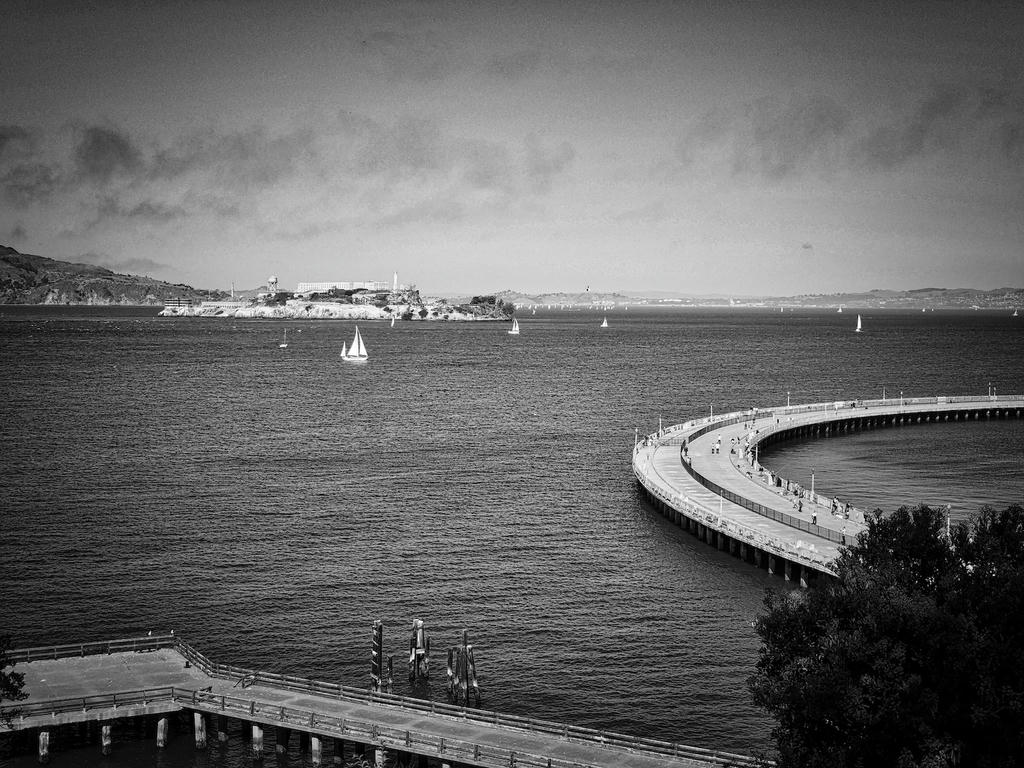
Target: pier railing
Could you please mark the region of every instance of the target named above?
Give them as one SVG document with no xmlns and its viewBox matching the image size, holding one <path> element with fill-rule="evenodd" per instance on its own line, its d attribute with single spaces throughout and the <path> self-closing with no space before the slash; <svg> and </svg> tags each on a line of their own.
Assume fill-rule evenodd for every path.
<svg viewBox="0 0 1024 768">
<path fill-rule="evenodd" d="M 11 664 L 49 659 L 55 659 L 133 651 L 149 651 L 161 648 L 175 648 L 180 640 L 172 634 L 162 635 L 84 643 L 13 649 L 7 652 L 7 658 Z"/>
</svg>

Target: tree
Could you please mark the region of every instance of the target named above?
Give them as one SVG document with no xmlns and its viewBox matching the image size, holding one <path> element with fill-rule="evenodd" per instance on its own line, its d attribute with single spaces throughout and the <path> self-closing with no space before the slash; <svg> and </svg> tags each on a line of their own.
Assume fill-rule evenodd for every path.
<svg viewBox="0 0 1024 768">
<path fill-rule="evenodd" d="M 24 700 L 28 696 L 23 692 L 24 680 L 24 675 L 13 671 L 14 663 L 9 661 L 7 653 L 11 646 L 11 637 L 7 635 L 0 635 L 0 707 L 4 701 L 17 701 Z M 0 720 L 9 726 L 17 711 L 4 707 L 0 716 Z"/>
<path fill-rule="evenodd" d="M 778 721 L 773 731 L 781 767 L 893 767 L 968 765 L 989 768 L 1024 765 L 1024 509 L 1017 505 L 1000 512 L 986 508 L 966 523 L 958 524 L 947 539 L 945 512 L 924 507 L 904 508 L 885 518 L 878 510 L 868 519 L 868 530 L 836 560 L 836 580 L 806 593 L 767 593 L 764 613 L 754 624 L 763 642 L 755 675 L 748 681 L 755 700 Z"/>
</svg>

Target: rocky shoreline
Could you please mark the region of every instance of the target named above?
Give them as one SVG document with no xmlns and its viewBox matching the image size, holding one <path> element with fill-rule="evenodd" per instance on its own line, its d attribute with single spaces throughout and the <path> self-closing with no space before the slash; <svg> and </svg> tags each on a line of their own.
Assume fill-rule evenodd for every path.
<svg viewBox="0 0 1024 768">
<path fill-rule="evenodd" d="M 342 303 L 291 299 L 282 304 L 253 304 L 249 302 L 207 302 L 197 305 L 176 306 L 168 304 L 158 315 L 166 317 L 232 318 L 237 319 L 286 319 L 309 320 L 321 319 L 360 320 L 443 321 L 510 321 L 511 317 L 503 313 L 478 311 L 471 311 L 444 303 L 418 305 L 414 304 L 390 304 L 382 307 L 366 304 L 348 304 Z"/>
</svg>

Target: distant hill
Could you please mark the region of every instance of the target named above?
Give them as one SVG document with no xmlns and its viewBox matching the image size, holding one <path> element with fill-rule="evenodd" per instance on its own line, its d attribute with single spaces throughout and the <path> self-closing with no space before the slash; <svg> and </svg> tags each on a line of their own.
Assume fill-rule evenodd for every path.
<svg viewBox="0 0 1024 768">
<path fill-rule="evenodd" d="M 181 284 L 173 284 L 146 277 L 120 274 L 94 265 L 67 262 L 30 254 L 22 254 L 10 247 L 0 245 L 0 304 L 125 305 L 160 305 L 171 299 L 185 299 L 195 301 L 221 299 L 228 295 L 222 291 L 208 291 Z"/>
</svg>

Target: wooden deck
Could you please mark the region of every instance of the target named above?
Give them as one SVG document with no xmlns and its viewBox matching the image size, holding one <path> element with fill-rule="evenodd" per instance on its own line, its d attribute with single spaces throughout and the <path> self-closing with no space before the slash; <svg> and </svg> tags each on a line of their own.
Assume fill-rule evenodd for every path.
<svg viewBox="0 0 1024 768">
<path fill-rule="evenodd" d="M 834 434 L 863 427 L 888 427 L 902 424 L 996 418 L 1020 418 L 1024 413 L 1024 396 L 1013 395 L 994 398 L 942 397 L 841 402 L 780 407 L 725 414 L 676 425 L 645 437 L 634 449 L 633 473 L 657 505 L 678 523 L 688 524 L 694 521 L 732 542 L 736 541 L 818 573 L 832 574 L 830 566 L 844 542 L 852 542 L 863 527 L 863 511 L 852 508 L 849 515 L 833 513 L 831 500 L 810 492 L 810 478 L 801 478 L 801 487 L 792 482 L 777 485 L 773 476 L 757 462 L 758 445 L 785 436 Z"/>
<path fill-rule="evenodd" d="M 272 726 L 410 755 L 442 765 L 489 766 L 548 766 L 552 768 L 614 767 L 637 768 L 755 765 L 751 758 L 727 753 L 391 695 L 374 693 L 332 684 L 215 664 L 175 637 L 157 637 L 90 645 L 18 650 L 11 654 L 17 671 L 24 674 L 28 699 L 22 702 L 9 730 L 48 729 L 67 724 L 164 714 L 184 710 L 207 715 L 230 717 L 261 726 Z"/>
</svg>

